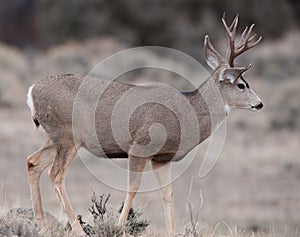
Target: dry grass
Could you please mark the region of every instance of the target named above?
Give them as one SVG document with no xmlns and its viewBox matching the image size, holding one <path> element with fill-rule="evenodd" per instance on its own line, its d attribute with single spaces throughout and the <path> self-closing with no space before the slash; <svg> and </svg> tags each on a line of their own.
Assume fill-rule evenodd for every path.
<svg viewBox="0 0 300 237">
<path fill-rule="evenodd" d="M 41 223 L 36 223 L 33 219 L 33 211 L 29 208 L 19 208 L 15 209 L 11 209 L 4 217 L 0 218 L 0 237 L 13 237 L 17 236 L 22 237 L 67 237 L 70 230 L 69 224 L 63 225 L 48 212 L 45 213 L 45 221 Z M 139 215 L 129 219 L 125 226 L 118 226 L 117 221 L 119 213 L 117 209 L 111 206 L 107 206 L 105 213 L 94 216 L 94 221 L 92 225 L 85 223 L 80 216 L 81 223 L 88 236 L 95 237 L 113 237 L 132 236 L 163 237 L 165 235 L 156 230 L 152 225 L 146 231 L 145 227 L 149 224 L 144 220 L 140 219 L 144 217 Z M 251 226 L 251 228 L 243 228 L 228 224 L 225 222 L 220 222 L 214 225 L 201 225 L 197 222 L 191 222 L 186 224 L 184 229 L 179 231 L 176 235 L 176 237 L 287 237 L 298 236 L 298 229 L 293 234 L 286 229 L 279 230 L 274 226 L 267 229 L 262 229 L 258 226 Z"/>
</svg>

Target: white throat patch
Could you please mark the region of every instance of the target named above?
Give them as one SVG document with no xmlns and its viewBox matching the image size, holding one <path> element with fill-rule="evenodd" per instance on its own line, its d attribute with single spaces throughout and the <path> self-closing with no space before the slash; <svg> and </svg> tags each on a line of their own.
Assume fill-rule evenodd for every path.
<svg viewBox="0 0 300 237">
<path fill-rule="evenodd" d="M 225 108 L 226 114 L 230 114 L 229 113 L 231 110 L 230 106 L 227 104 L 225 104 Z"/>
</svg>

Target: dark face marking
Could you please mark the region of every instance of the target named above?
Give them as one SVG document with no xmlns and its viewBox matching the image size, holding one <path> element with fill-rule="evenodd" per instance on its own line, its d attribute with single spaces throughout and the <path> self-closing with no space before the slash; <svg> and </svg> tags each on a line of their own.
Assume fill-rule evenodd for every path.
<svg viewBox="0 0 300 237">
<path fill-rule="evenodd" d="M 250 88 L 249 84 L 246 82 L 242 75 L 240 77 L 241 79 L 245 84 L 248 89 Z"/>
</svg>

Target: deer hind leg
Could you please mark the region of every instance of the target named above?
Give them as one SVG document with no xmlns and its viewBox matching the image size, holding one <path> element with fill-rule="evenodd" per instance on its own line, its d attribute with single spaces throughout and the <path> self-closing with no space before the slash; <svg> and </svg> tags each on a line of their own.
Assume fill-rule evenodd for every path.
<svg viewBox="0 0 300 237">
<path fill-rule="evenodd" d="M 173 187 L 171 177 L 171 162 L 159 162 L 152 160 L 151 162 L 153 171 L 160 187 L 160 188 L 163 204 L 164 209 L 166 226 L 167 232 L 169 237 L 173 237 L 175 233 L 174 232 L 174 220 L 173 199 Z"/>
<path fill-rule="evenodd" d="M 119 222 L 120 226 L 126 222 L 131 205 L 134 198 L 139 187 L 144 169 L 148 159 L 146 158 L 137 157 L 129 155 L 128 162 L 128 186 L 126 198 L 123 207 L 122 211 L 120 215 Z"/>
<path fill-rule="evenodd" d="M 83 230 L 77 219 L 77 215 L 73 209 L 66 189 L 65 182 L 67 171 L 71 163 L 76 156 L 77 150 L 74 145 L 70 147 L 68 146 L 61 146 L 57 148 L 57 154 L 55 158 L 51 168 L 49 172 L 49 175 L 52 181 L 58 198 L 62 208 L 64 212 L 65 212 L 72 227 L 72 231 L 71 236 L 76 236 L 85 235 Z"/>
<path fill-rule="evenodd" d="M 31 198 L 33 206 L 35 219 L 39 220 L 43 218 L 44 214 L 43 212 L 41 196 L 40 191 L 40 177 L 43 171 L 51 164 L 54 159 L 56 155 L 56 150 L 53 144 L 50 139 L 48 139 L 45 145 L 36 152 L 27 157 L 27 161 L 28 179 L 29 184 L 31 193 Z"/>
</svg>

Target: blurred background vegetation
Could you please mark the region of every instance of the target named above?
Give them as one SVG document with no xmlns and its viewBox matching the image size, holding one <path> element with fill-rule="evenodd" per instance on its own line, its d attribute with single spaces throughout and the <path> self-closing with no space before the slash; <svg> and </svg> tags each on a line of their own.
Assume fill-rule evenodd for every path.
<svg viewBox="0 0 300 237">
<path fill-rule="evenodd" d="M 210 33 L 215 40 L 224 36 L 220 19 L 225 11 L 230 18 L 238 13 L 242 16 L 240 26 L 242 28 L 251 22 L 257 23 L 256 32 L 263 35 L 266 40 L 276 39 L 281 37 L 288 32 L 300 26 L 300 3 L 296 0 L 266 0 L 262 2 L 257 0 L 174 0 L 170 1 L 158 0 L 126 0 L 120 1 L 114 0 L 110 1 L 102 0 L 26 0 L 0 0 L 0 41 L 25 49 L 29 48 L 42 49 L 71 40 L 80 40 L 105 35 L 113 36 L 130 46 L 151 45 L 165 46 L 175 48 L 199 58 L 198 48 L 205 34 Z"/>
</svg>

